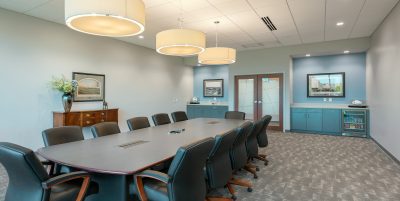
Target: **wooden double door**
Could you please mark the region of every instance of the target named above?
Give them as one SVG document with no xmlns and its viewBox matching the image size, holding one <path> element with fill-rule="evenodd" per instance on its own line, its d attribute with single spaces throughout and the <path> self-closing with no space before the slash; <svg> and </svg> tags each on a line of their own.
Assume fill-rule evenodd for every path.
<svg viewBox="0 0 400 201">
<path fill-rule="evenodd" d="M 247 75 L 241 75 L 235 76 L 235 111 L 241 111 L 246 113 L 246 119 L 253 120 L 257 120 L 261 118 L 266 115 L 271 115 L 272 117 L 271 123 L 269 125 L 269 129 L 283 131 L 283 76 L 282 72 L 277 74 L 269 74 Z"/>
</svg>

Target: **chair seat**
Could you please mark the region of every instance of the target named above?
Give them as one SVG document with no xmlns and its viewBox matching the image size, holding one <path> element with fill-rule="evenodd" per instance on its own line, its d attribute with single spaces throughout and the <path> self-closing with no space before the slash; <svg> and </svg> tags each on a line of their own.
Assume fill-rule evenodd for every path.
<svg viewBox="0 0 400 201">
<path fill-rule="evenodd" d="M 69 201 L 74 200 L 77 198 L 80 188 L 80 184 L 77 182 L 67 182 L 67 183 L 56 185 L 51 189 L 50 200 L 51 201 Z"/>
<path fill-rule="evenodd" d="M 51 188 L 50 201 L 68 201 L 75 200 L 77 197 L 80 190 L 82 184 L 82 180 L 73 180 L 68 182 L 56 185 Z M 86 197 L 98 193 L 99 189 L 98 188 L 98 184 L 94 182 L 90 182 L 90 186 L 87 190 L 85 198 Z"/>
<path fill-rule="evenodd" d="M 143 181 L 144 185 L 144 189 L 149 201 L 169 201 L 168 195 L 167 186 L 165 183 L 152 179 L 148 179 L 144 178 Z M 130 185 L 130 190 L 132 194 L 138 195 L 137 189 L 134 183 Z"/>
</svg>

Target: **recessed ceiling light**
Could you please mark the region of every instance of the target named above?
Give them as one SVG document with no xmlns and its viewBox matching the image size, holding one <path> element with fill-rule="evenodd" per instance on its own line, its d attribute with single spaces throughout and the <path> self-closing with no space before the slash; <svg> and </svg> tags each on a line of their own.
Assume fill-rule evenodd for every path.
<svg viewBox="0 0 400 201">
<path fill-rule="evenodd" d="M 344 22 L 340 21 L 341 22 L 337 22 L 336 25 L 337 26 L 343 26 L 344 24 Z"/>
<path fill-rule="evenodd" d="M 137 37 L 140 39 L 143 39 L 144 37 L 145 36 L 141 35 Z"/>
<path fill-rule="evenodd" d="M 344 53 L 345 54 L 347 54 L 351 52 L 349 50 L 345 50 Z"/>
<path fill-rule="evenodd" d="M 304 55 L 307 57 L 308 57 L 312 56 L 309 54 Z"/>
</svg>

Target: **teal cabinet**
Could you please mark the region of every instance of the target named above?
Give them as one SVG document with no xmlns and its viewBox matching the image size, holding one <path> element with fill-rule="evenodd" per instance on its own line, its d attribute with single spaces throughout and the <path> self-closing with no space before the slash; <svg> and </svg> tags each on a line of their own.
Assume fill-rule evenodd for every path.
<svg viewBox="0 0 400 201">
<path fill-rule="evenodd" d="M 325 109 L 324 108 L 323 113 L 322 131 L 325 133 L 337 134 L 340 135 L 342 131 L 342 125 L 341 116 L 342 118 L 341 111 L 343 110 L 339 109 Z"/>
<path fill-rule="evenodd" d="M 304 132 L 324 134 L 341 135 L 342 128 L 341 123 L 341 109 L 304 108 L 291 108 L 291 130 L 297 132 Z"/>
<path fill-rule="evenodd" d="M 321 132 L 322 130 L 322 110 L 320 110 L 316 112 L 315 111 L 307 113 L 307 130 L 314 132 Z"/>
<path fill-rule="evenodd" d="M 322 110 L 320 109 L 297 108 L 292 108 L 291 113 L 291 129 L 297 131 L 301 131 L 318 132 L 322 131 Z"/>
<path fill-rule="evenodd" d="M 307 130 L 307 120 L 306 115 L 308 114 L 304 112 L 292 112 L 291 118 L 292 117 L 291 123 L 292 121 L 291 129 L 294 130 Z"/>
<path fill-rule="evenodd" d="M 187 114 L 189 119 L 198 118 L 224 118 L 225 114 L 228 110 L 228 106 L 222 105 L 217 105 L 219 106 L 213 105 L 196 105 L 192 104 L 194 105 L 187 105 Z"/>
</svg>

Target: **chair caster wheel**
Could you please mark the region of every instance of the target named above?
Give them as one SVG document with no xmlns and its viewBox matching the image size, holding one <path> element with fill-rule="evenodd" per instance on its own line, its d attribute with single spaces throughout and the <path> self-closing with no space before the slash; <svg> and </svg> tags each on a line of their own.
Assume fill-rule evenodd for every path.
<svg viewBox="0 0 400 201">
<path fill-rule="evenodd" d="M 258 176 L 256 175 L 254 175 L 254 179 L 258 179 Z"/>
<path fill-rule="evenodd" d="M 254 190 L 251 188 L 247 188 L 248 193 L 249 192 L 252 192 Z"/>
<path fill-rule="evenodd" d="M 256 167 L 256 171 L 260 171 L 260 168 Z"/>
<path fill-rule="evenodd" d="M 233 195 L 231 198 L 233 200 L 237 200 L 237 197 Z"/>
<path fill-rule="evenodd" d="M 268 162 L 265 162 L 264 165 L 267 166 L 268 166 Z"/>
</svg>

